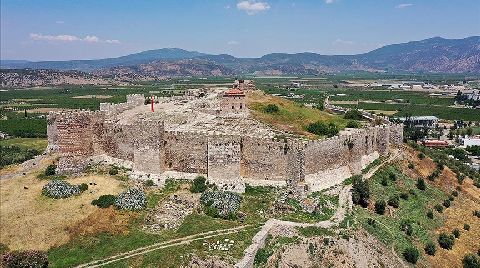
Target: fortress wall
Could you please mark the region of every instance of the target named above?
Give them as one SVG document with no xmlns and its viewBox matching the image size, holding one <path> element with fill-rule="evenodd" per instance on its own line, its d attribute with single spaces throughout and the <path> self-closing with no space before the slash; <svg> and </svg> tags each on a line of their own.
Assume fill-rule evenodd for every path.
<svg viewBox="0 0 480 268">
<path fill-rule="evenodd" d="M 142 135 L 132 135 L 133 139 L 134 151 L 133 164 L 136 171 L 153 174 L 161 174 L 164 170 L 164 164 L 163 144 L 164 126 L 163 121 L 147 120 L 140 120 L 133 125 L 133 129 Z"/>
<path fill-rule="evenodd" d="M 100 103 L 100 111 L 102 111 L 106 113 L 107 117 L 114 117 L 120 113 L 138 106 L 144 105 L 145 98 L 143 94 L 132 94 L 126 96 L 128 102 L 115 104 L 116 103 Z"/>
<path fill-rule="evenodd" d="M 94 126 L 103 120 L 103 113 L 99 112 L 83 111 L 76 111 L 72 112 L 66 112 L 58 113 L 50 116 L 55 117 L 57 132 L 57 140 L 58 152 L 60 153 L 61 157 L 58 164 L 58 169 L 59 173 L 74 173 L 82 171 L 88 164 L 88 158 L 94 154 L 94 148 L 93 144 L 94 136 L 93 132 Z M 52 142 L 54 142 L 52 137 Z"/>
<path fill-rule="evenodd" d="M 94 151 L 96 155 L 103 154 L 116 158 L 131 161 L 133 161 L 134 149 L 134 144 L 133 142 L 136 135 L 140 135 L 140 133 L 135 131 L 136 127 L 132 124 L 126 125 L 120 124 L 107 120 L 102 123 L 94 128 Z"/>
<path fill-rule="evenodd" d="M 218 185 L 221 189 L 239 192 L 244 192 L 245 187 L 240 175 L 241 147 L 241 140 L 240 136 L 235 136 L 219 135 L 208 138 L 208 180 Z"/>
<path fill-rule="evenodd" d="M 195 132 L 165 131 L 163 139 L 164 160 L 165 170 L 173 170 L 183 172 L 207 174 L 207 153 L 208 139 L 206 133 Z"/>
<path fill-rule="evenodd" d="M 266 138 L 258 138 L 245 136 L 242 140 L 241 171 L 241 176 L 251 179 L 268 180 L 285 180 L 287 174 L 288 160 L 287 155 L 289 148 L 287 141 L 277 141 Z"/>
<path fill-rule="evenodd" d="M 58 133 L 57 124 L 58 126 L 57 119 L 58 113 L 54 112 L 49 112 L 49 113 L 47 117 L 47 136 L 48 144 L 47 151 L 50 152 L 57 152 L 58 150 Z"/>
</svg>

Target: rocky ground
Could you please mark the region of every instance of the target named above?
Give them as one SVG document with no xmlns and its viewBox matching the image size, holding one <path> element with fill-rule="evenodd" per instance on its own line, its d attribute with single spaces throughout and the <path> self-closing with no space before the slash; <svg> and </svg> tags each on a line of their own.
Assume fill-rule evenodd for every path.
<svg viewBox="0 0 480 268">
<path fill-rule="evenodd" d="M 149 212 L 146 218 L 144 229 L 153 232 L 157 232 L 166 229 L 175 229 L 179 227 L 185 218 L 200 207 L 199 194 L 194 194 L 184 190 L 170 195 L 167 199 Z"/>
</svg>

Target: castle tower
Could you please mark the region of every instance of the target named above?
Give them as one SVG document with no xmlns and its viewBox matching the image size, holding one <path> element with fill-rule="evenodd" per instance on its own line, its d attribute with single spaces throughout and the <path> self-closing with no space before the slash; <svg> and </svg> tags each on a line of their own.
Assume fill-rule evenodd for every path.
<svg viewBox="0 0 480 268">
<path fill-rule="evenodd" d="M 245 114 L 247 111 L 245 96 L 245 93 L 241 90 L 237 88 L 235 88 L 227 91 L 222 95 L 220 103 L 221 113 L 222 114 Z"/>
</svg>

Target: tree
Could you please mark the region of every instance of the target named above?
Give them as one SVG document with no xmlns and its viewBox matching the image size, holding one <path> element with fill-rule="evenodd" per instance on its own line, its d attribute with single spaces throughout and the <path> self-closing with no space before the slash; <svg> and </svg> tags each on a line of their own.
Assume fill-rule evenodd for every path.
<svg viewBox="0 0 480 268">
<path fill-rule="evenodd" d="M 452 234 L 456 237 L 454 238 L 459 238 L 460 234 L 460 232 L 458 228 L 455 228 L 452 232 Z"/>
<path fill-rule="evenodd" d="M 47 176 L 52 176 L 56 174 L 56 170 L 57 166 L 53 164 L 52 164 L 48 166 L 47 167 L 44 174 Z"/>
<path fill-rule="evenodd" d="M 436 252 L 436 245 L 432 242 L 431 241 L 429 242 L 425 245 L 425 253 L 427 253 L 429 255 L 434 256 Z"/>
<path fill-rule="evenodd" d="M 419 178 L 417 179 L 417 183 L 416 185 L 418 189 L 424 191 L 426 189 L 426 185 L 424 180 L 423 178 Z"/>
<path fill-rule="evenodd" d="M 414 264 L 418 261 L 419 256 L 419 252 L 417 248 L 415 247 L 407 247 L 403 253 L 404 259 L 411 263 Z"/>
<path fill-rule="evenodd" d="M 386 212 L 385 211 L 386 204 L 384 200 L 380 200 L 375 202 L 375 212 L 378 214 L 382 215 Z"/>
<path fill-rule="evenodd" d="M 364 207 L 368 206 L 368 200 L 370 196 L 369 187 L 369 186 L 368 182 L 363 180 L 361 176 L 354 176 L 353 178 L 352 191 L 352 199 L 354 204 L 356 204 L 360 205 Z"/>
<path fill-rule="evenodd" d="M 197 176 L 194 180 L 192 185 L 190 189 L 191 192 L 194 193 L 200 193 L 204 192 L 207 188 L 206 182 L 206 178 L 202 176 Z"/>
<path fill-rule="evenodd" d="M 270 114 L 279 112 L 279 107 L 275 104 L 268 104 L 264 109 L 264 110 L 266 113 L 270 113 Z"/>
<path fill-rule="evenodd" d="M 347 111 L 344 116 L 345 119 L 358 120 L 362 120 L 363 118 L 363 116 L 361 112 L 355 109 L 354 109 Z"/>
<path fill-rule="evenodd" d="M 453 246 L 455 242 L 455 237 L 452 235 L 444 233 L 442 233 L 439 235 L 438 242 L 440 246 L 441 247 L 448 250 L 452 249 Z"/>
<path fill-rule="evenodd" d="M 466 268 L 479 268 L 480 266 L 480 258 L 476 256 L 473 254 L 469 254 L 465 255 L 462 261 L 463 267 Z"/>
</svg>

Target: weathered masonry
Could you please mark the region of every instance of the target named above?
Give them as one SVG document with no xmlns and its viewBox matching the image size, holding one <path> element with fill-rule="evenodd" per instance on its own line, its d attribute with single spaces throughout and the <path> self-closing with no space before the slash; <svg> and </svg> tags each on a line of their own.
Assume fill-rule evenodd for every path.
<svg viewBox="0 0 480 268">
<path fill-rule="evenodd" d="M 136 174 L 148 174 L 152 178 L 161 178 L 175 174 L 202 174 L 207 176 L 209 180 L 228 190 L 243 191 L 245 183 L 253 184 L 273 185 L 290 184 L 307 191 L 323 189 L 338 183 L 352 175 L 360 173 L 361 169 L 380 156 L 387 154 L 389 146 L 402 144 L 403 130 L 402 125 L 388 124 L 344 131 L 340 135 L 327 139 L 310 141 L 297 138 L 277 138 L 271 135 L 263 134 L 261 127 L 254 126 L 258 131 L 246 131 L 242 124 L 249 124 L 251 119 L 243 118 L 222 118 L 216 115 L 196 111 L 186 104 L 186 99 L 176 100 L 175 112 L 181 108 L 185 110 L 181 115 L 162 117 L 149 116 L 143 95 L 129 95 L 125 104 L 102 104 L 99 111 L 51 112 L 48 117 L 48 138 L 50 150 L 59 153 L 58 171 L 62 173 L 71 173 L 80 172 L 99 159 L 111 159 L 131 167 Z M 172 100 L 166 100 L 157 104 L 156 111 L 171 104 Z M 222 101 L 220 96 L 212 107 L 216 110 Z M 193 123 L 189 122 L 190 118 L 198 118 Z M 230 126 L 232 130 L 221 132 Z M 137 114 L 135 108 L 143 112 Z"/>
</svg>

